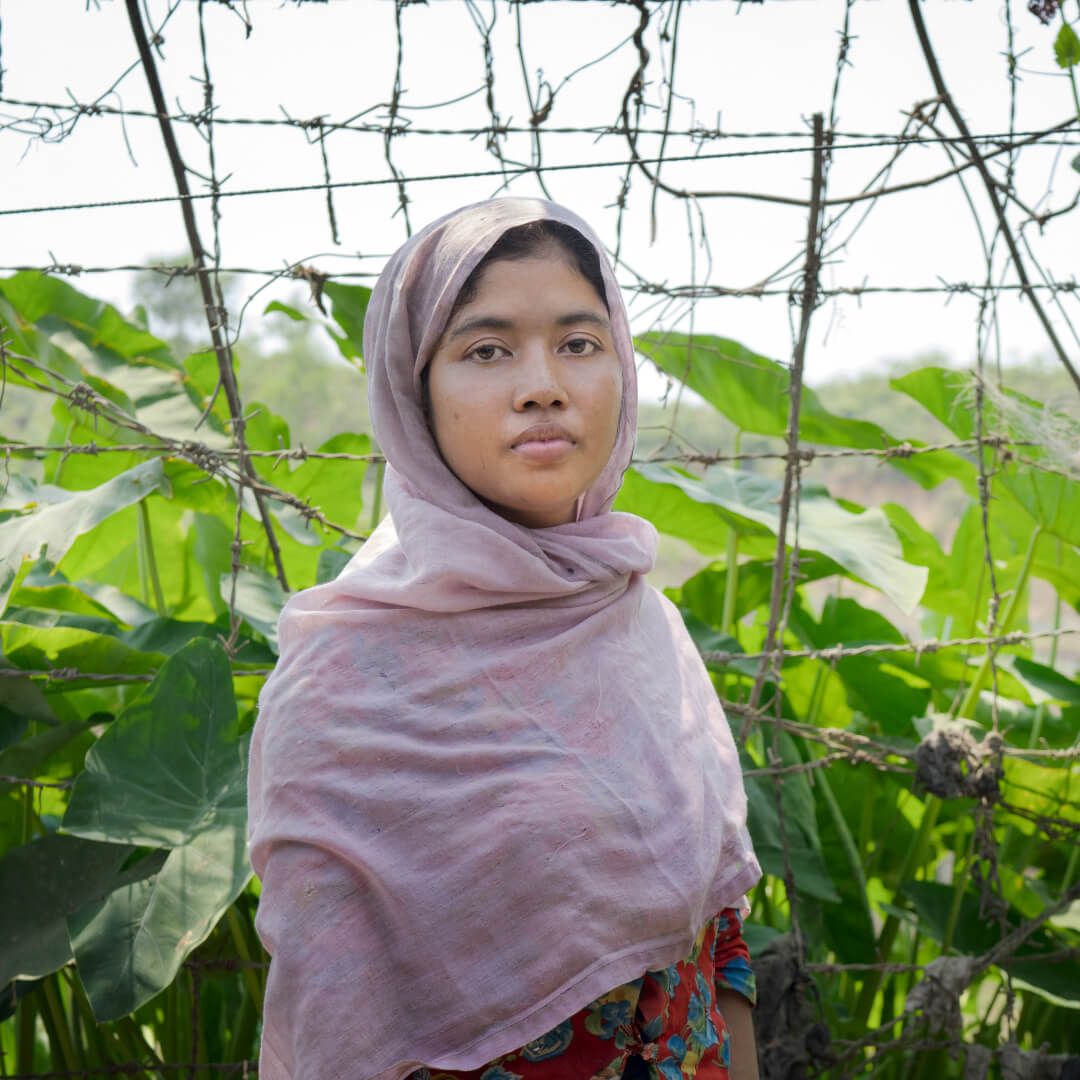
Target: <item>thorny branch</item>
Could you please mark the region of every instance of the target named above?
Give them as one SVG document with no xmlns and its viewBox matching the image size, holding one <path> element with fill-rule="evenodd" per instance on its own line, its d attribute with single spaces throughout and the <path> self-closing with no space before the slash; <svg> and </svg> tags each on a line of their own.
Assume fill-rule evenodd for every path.
<svg viewBox="0 0 1080 1080">
<path fill-rule="evenodd" d="M 224 307 L 220 298 L 220 286 L 215 290 L 216 278 L 206 266 L 207 257 L 198 234 L 185 167 L 170 122 L 160 117 L 168 116 L 163 91 L 142 19 L 137 0 L 126 0 L 128 16 L 155 107 L 158 113 L 161 132 L 181 201 L 181 209 L 202 298 L 209 331 L 218 363 L 220 384 L 225 392 L 232 421 L 233 436 L 240 451 L 240 472 L 254 481 L 255 476 L 253 467 L 246 457 L 245 420 L 235 373 L 231 347 L 223 330 Z M 288 584 L 278 542 L 262 493 L 253 489 L 257 507 L 267 538 L 279 583 L 287 590 Z"/>
</svg>

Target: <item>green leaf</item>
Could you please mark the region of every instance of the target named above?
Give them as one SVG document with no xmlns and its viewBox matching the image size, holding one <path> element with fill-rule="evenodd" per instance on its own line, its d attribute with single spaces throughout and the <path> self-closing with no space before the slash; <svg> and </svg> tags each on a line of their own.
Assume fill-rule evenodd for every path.
<svg viewBox="0 0 1080 1080">
<path fill-rule="evenodd" d="M 229 661 L 220 643 L 199 637 L 168 659 L 146 691 L 116 718 L 87 755 L 85 771 L 77 778 L 62 824 L 63 831 L 88 838 L 155 846 L 178 846 L 206 831 L 226 825 L 242 828 L 246 820 L 245 786 L 248 736 L 240 736 Z"/>
<path fill-rule="evenodd" d="M 803 488 L 799 509 L 799 547 L 817 551 L 834 560 L 857 578 L 885 593 L 905 613 L 913 610 L 925 587 L 928 569 L 905 563 L 900 543 L 881 509 L 871 509 L 859 514 L 849 513 L 819 488 Z M 636 465 L 633 471 L 653 484 L 674 488 L 683 498 L 668 498 L 677 515 L 675 534 L 694 541 L 683 529 L 683 522 L 690 520 L 696 536 L 707 536 L 709 522 L 758 533 L 763 529 L 775 535 L 779 521 L 780 481 L 761 475 L 727 468 L 711 468 L 702 482 L 659 464 Z M 652 517 L 653 522 L 664 532 L 673 531 L 669 519 Z M 695 505 L 706 507 L 705 511 L 695 510 Z M 724 545 L 713 544 L 714 551 Z"/>
<path fill-rule="evenodd" d="M 264 309 L 264 314 L 275 312 L 280 312 L 284 314 L 293 321 L 308 321 L 308 316 L 296 308 L 282 303 L 276 300 L 270 302 Z"/>
<path fill-rule="evenodd" d="M 64 323 L 78 329 L 80 338 L 90 345 L 103 345 L 120 360 L 150 357 L 163 361 L 172 358 L 167 345 L 141 327 L 124 319 L 114 307 L 82 293 L 60 278 L 33 271 L 24 271 L 0 281 L 0 291 L 27 322 L 34 323 L 51 320 Z"/>
<path fill-rule="evenodd" d="M 77 537 L 91 530 L 116 512 L 135 503 L 160 487 L 163 476 L 162 461 L 155 459 L 139 465 L 95 488 L 88 491 L 68 493 L 66 499 L 52 503 L 35 512 L 0 523 L 0 612 L 6 604 L 17 574 L 24 559 L 45 555 L 52 563 L 58 563 Z"/>
<path fill-rule="evenodd" d="M 204 588 L 215 615 L 225 614 L 227 610 L 226 602 L 221 597 L 220 582 L 222 575 L 229 573 L 231 565 L 231 545 L 234 535 L 218 515 L 195 513 L 194 518 L 193 555 L 202 577 Z"/>
<path fill-rule="evenodd" d="M 113 1020 L 131 1013 L 171 983 L 185 958 L 207 937 L 223 913 L 241 892 L 251 875 L 243 827 L 221 826 L 205 830 L 185 845 L 171 850 L 157 875 L 114 891 L 102 901 L 85 906 L 67 918 L 67 927 L 79 974 L 97 1021 Z"/>
<path fill-rule="evenodd" d="M 1046 531 L 1076 546 L 1080 546 L 1080 484 L 1066 476 L 1015 462 L 1002 464 L 994 490 L 999 515 L 1010 505 L 1021 507 Z M 965 373 L 929 366 L 891 381 L 891 385 L 912 397 L 962 439 L 974 439 L 976 432 L 974 410 L 970 403 L 972 380 Z M 999 409 L 990 398 L 983 402 L 989 430 L 1010 432 L 1019 439 L 1040 443 L 1043 426 L 1056 423 L 1055 417 L 1044 405 L 1016 391 L 1005 388 L 995 392 L 1003 403 Z M 1024 455 L 1039 460 L 1047 457 L 1047 453 L 1037 446 L 1021 448 Z"/>
<path fill-rule="evenodd" d="M 118 635 L 123 642 L 136 649 L 148 653 L 170 656 L 178 652 L 197 638 L 213 640 L 227 636 L 229 631 L 228 620 L 224 617 L 216 623 L 165 618 L 156 618 L 144 623 L 130 631 L 122 632 Z M 276 656 L 265 647 L 241 635 L 242 650 L 233 661 L 236 666 L 249 665 L 272 666 Z"/>
<path fill-rule="evenodd" d="M 704 622 L 714 625 L 720 621 L 728 571 L 723 563 L 717 562 L 709 565 L 687 580 L 680 588 L 668 591 L 668 595 L 674 602 L 690 611 Z M 769 601 L 773 563 L 771 559 L 751 559 L 739 562 L 734 617 L 735 621 Z M 834 561 L 816 553 L 807 552 L 800 564 L 800 574 L 805 582 L 814 581 L 843 572 Z"/>
<path fill-rule="evenodd" d="M 254 402 L 245 404 L 248 417 L 245 428 L 245 437 L 250 450 L 277 451 L 291 448 L 289 425 L 281 416 L 274 413 L 264 404 Z M 276 465 L 276 459 L 271 457 L 255 457 L 251 459 L 256 470 L 271 483 L 275 483 L 274 474 L 277 469 L 284 469 L 285 465 Z"/>
<path fill-rule="evenodd" d="M 939 944 L 943 942 L 955 893 L 955 887 L 937 882 L 907 881 L 900 884 L 898 891 L 911 902 L 922 930 Z M 961 899 L 960 914 L 954 930 L 953 945 L 961 954 L 978 955 L 989 950 L 1000 940 L 1001 932 L 996 920 L 990 917 L 979 918 L 979 896 L 969 889 Z"/>
<path fill-rule="evenodd" d="M 359 461 L 319 458 L 314 458 L 302 464 L 290 473 L 277 477 L 276 482 L 282 488 L 296 495 L 315 508 L 321 510 L 327 519 L 351 529 L 355 527 L 362 507 L 362 485 L 367 464 Z M 319 446 L 318 452 L 363 455 L 372 453 L 369 436 L 347 433 L 336 436 Z M 336 539 L 339 534 L 331 533 L 330 540 Z M 310 534 L 312 526 L 304 522 Z"/>
<path fill-rule="evenodd" d="M 8 622 L 0 624 L 5 649 L 9 663 L 28 670 L 71 669 L 87 675 L 106 674 L 148 674 L 159 666 L 165 658 L 161 655 L 138 651 L 113 634 L 80 627 L 53 624 L 36 625 Z M 65 680 L 64 691 L 87 685 L 87 680 Z M 12 608 L 8 613 L 9 618 L 16 616 L 26 617 L 29 612 Z M 66 617 L 56 616 L 57 621 Z"/>
<path fill-rule="evenodd" d="M 746 921 L 742 927 L 742 935 L 752 958 L 757 956 L 772 940 L 780 935 L 781 931 L 776 928 Z"/>
<path fill-rule="evenodd" d="M 1071 1008 L 1080 1008 L 1080 962 L 1074 958 L 1052 961 L 1037 959 L 1038 953 L 1052 951 L 1055 944 L 1045 929 L 1041 929 L 1004 964 L 1010 972 L 1051 1000 Z M 954 898 L 955 887 L 935 882 L 907 881 L 898 890 L 911 901 L 923 932 L 941 944 Z M 980 896 L 970 888 L 961 899 L 959 917 L 956 922 L 953 944 L 959 952 L 969 955 L 985 953 L 1000 941 L 1002 932 L 995 918 L 980 918 Z M 1023 919 L 1020 913 L 1010 904 L 1006 916 L 1006 932 L 1016 929 Z"/>
<path fill-rule="evenodd" d="M 869 717 L 878 728 L 891 735 L 910 735 L 912 719 L 923 714 L 930 700 L 930 684 L 922 674 L 915 672 L 912 659 L 902 654 L 844 656 L 830 665 L 842 682 L 849 705 Z M 866 644 L 903 644 L 904 635 L 880 613 L 864 607 L 850 597 L 826 597 L 820 620 L 816 623 L 801 606 L 792 610 L 791 627 L 807 647 L 821 649 L 839 645 L 850 647 Z M 835 727 L 835 717 L 829 717 L 828 723 Z M 785 677 L 790 680 L 791 675 L 785 667 Z"/>
<path fill-rule="evenodd" d="M 28 678 L 13 676 L 0 677 L 0 751 L 18 741 L 32 720 L 50 727 L 57 725 L 57 720 L 51 707 L 39 688 Z"/>
<path fill-rule="evenodd" d="M 344 285 L 336 282 L 327 282 L 323 290 L 332 302 L 332 314 L 345 333 L 346 341 L 337 340 L 339 348 L 346 359 L 361 358 L 363 353 L 363 325 L 372 291 L 369 287 Z"/>
<path fill-rule="evenodd" d="M 1002 965 L 1007 968 L 1016 986 L 1033 991 L 1053 1004 L 1070 1009 L 1080 1009 L 1080 962 L 1071 958 L 1049 960 L 1021 958 L 1009 961 Z"/>
<path fill-rule="evenodd" d="M 831 878 L 840 897 L 841 903 L 826 906 L 823 910 L 824 927 L 830 948 L 836 953 L 839 963 L 873 963 L 876 959 L 876 934 L 866 889 L 865 873 L 843 809 L 833 791 L 830 777 L 823 770 L 815 782 L 820 786 L 823 798 L 818 805 L 818 825 L 822 854 L 828 866 L 836 871 Z"/>
<path fill-rule="evenodd" d="M 805 774 L 791 774 L 783 777 L 780 789 L 788 851 L 797 888 L 808 895 L 827 901 L 836 902 L 840 901 L 823 856 L 817 829 L 813 794 Z M 766 873 L 783 878 L 785 872 L 784 847 L 772 776 L 753 776 L 746 779 L 748 810 L 747 823 L 760 864 Z M 781 756 L 783 764 L 799 764 L 801 759 L 790 738 L 786 735 L 781 738 Z M 756 766 L 751 759 L 743 757 L 743 770 L 753 770 Z"/>
<path fill-rule="evenodd" d="M 19 742 L 0 751 L 0 776 L 36 777 L 52 756 L 79 736 L 87 733 L 89 726 L 77 723 L 68 723 L 51 727 L 23 739 Z M 0 795 L 10 790 L 17 785 L 0 781 Z"/>
<path fill-rule="evenodd" d="M 1080 684 L 1048 666 L 1020 657 L 1014 657 L 1011 662 L 1015 671 L 1026 683 L 1040 691 L 1048 698 L 1061 703 L 1070 704 L 1080 704 Z"/>
<path fill-rule="evenodd" d="M 196 587 L 198 570 L 190 556 L 186 535 L 191 526 L 192 514 L 184 504 L 181 493 L 170 498 L 151 498 L 145 504 L 149 514 L 152 539 L 167 611 L 174 616 L 183 615 L 198 619 L 213 618 L 213 611 L 202 590 Z M 70 580 L 93 580 L 112 587 L 129 596 L 142 595 L 137 543 L 139 507 L 131 506 L 121 510 L 75 541 L 61 563 L 61 569 Z M 200 485 L 201 492 L 217 484 Z"/>
<path fill-rule="evenodd" d="M 742 430 L 781 438 L 786 436 L 790 410 L 790 369 L 731 340 L 710 335 L 688 335 L 672 332 L 646 334 L 635 339 L 635 347 L 666 373 L 686 384 Z M 804 384 L 800 398 L 799 435 L 802 441 L 828 445 L 867 449 L 881 449 L 902 444 L 876 423 L 834 415 L 826 408 L 814 390 Z M 935 454 L 889 459 L 890 464 L 912 477 L 926 489 L 934 486 L 963 468 L 961 464 Z"/>
<path fill-rule="evenodd" d="M 322 584 L 336 579 L 341 572 L 352 558 L 350 552 L 334 547 L 326 549 L 320 553 L 316 577 L 316 584 Z"/>
<path fill-rule="evenodd" d="M 134 849 L 130 846 L 105 843 L 52 833 L 8 851 L 0 860 L 0 895 L 4 896 L 5 914 L 0 929 L 0 983 L 6 984 L 14 977 L 39 977 L 53 972 L 72 959 L 66 927 L 66 918 L 85 906 L 101 899 L 120 883 L 134 879 L 131 873 L 121 877 L 121 868 Z M 161 864 L 161 859 L 151 859 L 142 870 L 143 874 Z"/>
<path fill-rule="evenodd" d="M 1064 818 L 1080 824 L 1080 764 L 1072 763 L 1063 767 L 1050 767 L 1031 761 L 1007 757 L 1002 764 L 1004 770 L 1003 793 L 1008 802 L 1033 815 Z M 1030 832 L 1035 826 L 1022 820 L 1016 823 L 1022 831 Z"/>
<path fill-rule="evenodd" d="M 1080 39 L 1069 23 L 1063 23 L 1054 42 L 1054 55 L 1058 66 L 1064 69 L 1069 69 L 1080 63 Z"/>
<path fill-rule="evenodd" d="M 11 597 L 12 606 L 26 607 L 106 619 L 115 622 L 112 611 L 77 587 L 63 581 L 46 585 L 30 584 L 28 579 L 24 579 L 21 585 L 14 592 Z"/>
<path fill-rule="evenodd" d="M 277 654 L 277 624 L 280 613 L 288 597 L 276 579 L 260 569 L 245 569 L 238 573 L 236 582 L 235 609 L 253 629 L 264 635 L 271 649 Z M 232 575 L 226 572 L 220 579 L 221 597 L 228 603 L 232 593 Z"/>
</svg>

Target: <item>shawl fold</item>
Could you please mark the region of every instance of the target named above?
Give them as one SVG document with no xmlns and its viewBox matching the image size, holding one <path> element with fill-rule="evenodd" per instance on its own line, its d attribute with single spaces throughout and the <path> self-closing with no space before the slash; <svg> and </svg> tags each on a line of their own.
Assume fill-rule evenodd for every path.
<svg viewBox="0 0 1080 1080">
<path fill-rule="evenodd" d="M 601 246 L 587 226 L 566 209 L 539 200 L 501 199 L 456 211 L 417 234 L 390 260 L 369 303 L 364 341 L 374 432 L 388 459 L 385 489 L 390 515 L 336 580 L 291 596 L 279 622 L 280 661 L 265 685 L 252 743 L 249 782 L 250 856 L 263 885 L 256 925 L 272 957 L 265 998 L 260 1074 L 264 1080 L 400 1080 L 416 1068 L 469 1070 L 536 1038 L 612 987 L 684 958 L 702 925 L 719 909 L 736 905 L 761 875 L 745 829 L 746 801 L 733 739 L 711 682 L 674 606 L 643 580 L 655 557 L 656 531 L 643 519 L 609 510 L 632 452 L 636 414 L 634 357 L 625 310 Z M 622 420 L 610 460 L 569 524 L 534 530 L 509 522 L 480 502 L 443 463 L 422 415 L 419 381 L 467 275 L 506 228 L 544 217 L 568 223 L 588 238 L 600 255 L 624 381 Z"/>
</svg>

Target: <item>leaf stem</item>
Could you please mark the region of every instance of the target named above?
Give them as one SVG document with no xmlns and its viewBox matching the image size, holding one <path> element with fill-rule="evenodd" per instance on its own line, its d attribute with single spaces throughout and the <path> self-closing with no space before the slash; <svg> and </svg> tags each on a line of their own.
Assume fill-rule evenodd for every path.
<svg viewBox="0 0 1080 1080">
<path fill-rule="evenodd" d="M 149 603 L 149 594 L 152 586 L 155 608 L 162 617 L 167 613 L 155 555 L 148 509 L 145 497 L 137 503 L 137 550 L 143 603 Z"/>
<path fill-rule="evenodd" d="M 36 1002 L 33 996 L 29 995 L 18 999 L 18 1027 L 16 1051 L 16 1075 L 28 1075 L 34 1072 L 34 1065 L 36 1034 Z M 14 984 L 17 993 L 18 982 Z"/>
<path fill-rule="evenodd" d="M 250 965 L 252 958 L 247 942 L 241 920 L 234 904 L 229 906 L 226 913 L 230 931 L 240 957 L 245 964 L 243 971 L 244 980 L 247 986 L 253 1007 L 259 1020 L 262 1021 L 262 993 L 255 970 Z"/>
<path fill-rule="evenodd" d="M 55 973 L 42 982 L 41 988 L 45 1006 L 41 1013 L 52 1047 L 54 1068 L 60 1065 L 67 1071 L 73 1073 L 79 1070 L 79 1063 L 76 1057 L 67 1021 L 57 987 L 57 977 Z"/>
</svg>

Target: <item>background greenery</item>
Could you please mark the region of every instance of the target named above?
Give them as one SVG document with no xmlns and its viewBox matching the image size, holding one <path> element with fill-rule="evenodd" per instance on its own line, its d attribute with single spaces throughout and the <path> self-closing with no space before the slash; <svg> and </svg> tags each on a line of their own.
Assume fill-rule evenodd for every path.
<svg viewBox="0 0 1080 1080">
<path fill-rule="evenodd" d="M 259 689 L 276 656 L 275 616 L 284 598 L 264 529 L 228 480 L 229 420 L 212 355 L 194 351 L 196 302 L 177 285 L 171 306 L 127 317 L 56 279 L 27 272 L 0 281 L 0 335 L 6 343 L 3 439 L 9 456 L 0 508 L 0 889 L 6 901 L 0 948 L 3 1074 L 106 1073 L 116 1062 L 143 1068 L 249 1062 L 256 1058 L 266 957 L 252 927 L 258 892 L 245 852 L 245 755 Z M 1080 903 L 1065 904 L 1078 879 L 1080 685 L 1070 636 L 1006 644 L 990 665 L 985 646 L 787 659 L 763 684 L 762 699 L 787 725 L 751 724 L 744 748 L 754 841 L 765 870 L 746 935 L 757 953 L 798 924 L 810 963 L 781 1037 L 827 1075 L 963 1076 L 964 1057 L 949 1054 L 950 1043 L 1080 1053 Z M 787 651 L 883 645 L 1075 626 L 1080 603 L 1080 488 L 1075 478 L 1076 425 L 1061 407 L 1063 383 L 1052 369 L 1030 366 L 984 392 L 986 428 L 1031 445 L 983 452 L 990 488 L 984 525 L 977 454 L 970 445 L 909 456 L 822 458 L 805 467 L 799 511 L 801 570 L 781 643 Z M 617 505 L 650 518 L 666 538 L 661 580 L 680 607 L 739 729 L 759 663 L 741 658 L 765 643 L 782 463 L 772 460 L 699 466 L 692 454 L 781 451 L 788 410 L 787 369 L 719 336 L 640 338 L 639 350 L 675 380 L 667 405 L 644 406 L 638 454 Z M 303 302 L 252 315 L 237 361 L 258 477 L 279 494 L 268 502 L 290 590 L 333 576 L 359 542 L 305 519 L 304 504 L 358 534 L 378 519 L 378 468 L 358 459 L 371 452 L 358 350 L 367 289 L 330 283 L 328 319 Z M 933 359 L 804 394 L 800 435 L 807 447 L 861 451 L 972 440 L 972 378 Z M 953 785 L 935 795 L 914 780 L 916 748 L 936 730 L 956 735 Z M 949 989 L 938 958 L 985 958 L 1010 932 L 1054 907 L 1052 918 Z M 275 459 L 300 444 L 353 459 Z M 771 1005 L 789 999 L 785 983 L 770 982 Z M 679 400 L 681 377 L 699 397 Z M 1000 751 L 985 736 L 998 726 Z"/>
</svg>

